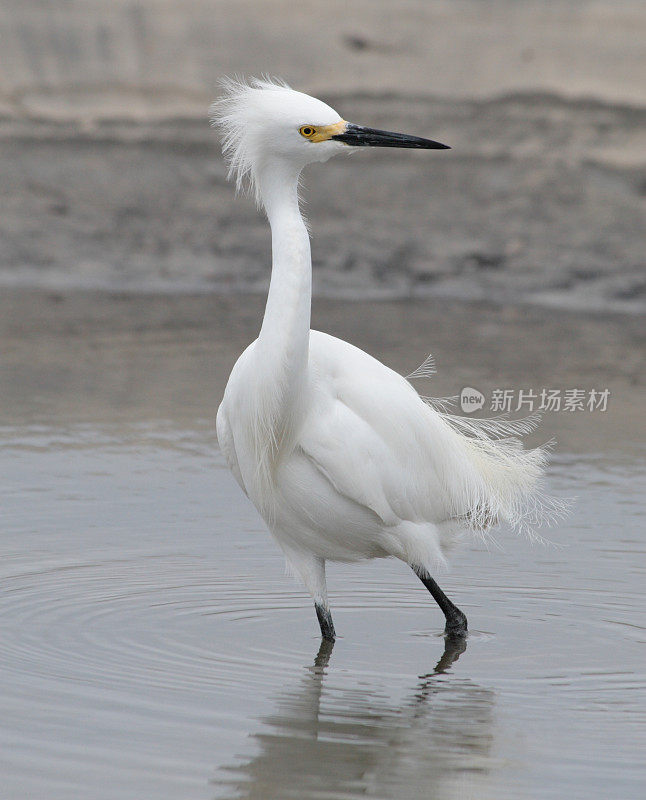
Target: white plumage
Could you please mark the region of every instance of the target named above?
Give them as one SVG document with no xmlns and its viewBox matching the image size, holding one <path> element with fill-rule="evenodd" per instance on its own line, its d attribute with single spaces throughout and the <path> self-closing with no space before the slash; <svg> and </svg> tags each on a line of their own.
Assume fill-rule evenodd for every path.
<svg viewBox="0 0 646 800">
<path fill-rule="evenodd" d="M 315 601 L 323 637 L 335 637 L 326 593 L 325 562 L 394 556 L 410 564 L 428 587 L 447 617 L 447 634 L 465 634 L 466 619 L 430 578 L 464 528 L 482 533 L 502 520 L 520 529 L 559 512 L 559 503 L 540 494 L 540 479 L 546 459 L 545 448 L 524 450 L 515 435 L 529 432 L 539 419 L 478 421 L 444 413 L 419 396 L 409 381 L 353 345 L 321 332 L 310 330 L 311 268 L 309 237 L 299 209 L 297 190 L 302 167 L 360 145 L 443 149 L 437 142 L 350 125 L 326 104 L 281 84 L 255 80 L 250 84 L 228 80 L 224 97 L 213 106 L 213 121 L 222 128 L 225 154 L 239 188 L 247 184 L 266 211 L 271 226 L 273 265 L 266 309 L 259 337 L 240 356 L 231 374 L 217 417 L 218 440 L 228 465 L 283 550 L 289 567 L 302 579 Z M 427 375 L 433 364 L 428 359 L 409 379 Z"/>
</svg>

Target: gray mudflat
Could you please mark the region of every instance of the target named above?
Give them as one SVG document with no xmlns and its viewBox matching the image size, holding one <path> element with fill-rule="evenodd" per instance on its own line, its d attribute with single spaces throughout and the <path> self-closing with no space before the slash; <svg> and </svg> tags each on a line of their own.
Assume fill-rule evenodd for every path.
<svg viewBox="0 0 646 800">
<path fill-rule="evenodd" d="M 646 213 L 645 112 L 624 107 L 562 100 L 554 96 L 521 95 L 492 101 L 444 101 L 424 96 L 325 95 L 346 118 L 370 125 L 430 136 L 454 147 L 446 152 L 357 151 L 306 171 L 304 196 L 313 234 L 314 283 L 317 294 L 354 298 L 447 297 L 638 313 L 646 309 L 645 248 Z M 0 166 L 1 233 L 0 284 L 56 288 L 105 288 L 115 291 L 264 291 L 269 279 L 269 237 L 266 221 L 247 199 L 234 200 L 214 132 L 207 127 L 205 106 L 203 119 L 150 124 L 106 122 L 85 131 L 74 123 L 6 121 L 1 129 L 3 156 Z"/>
</svg>

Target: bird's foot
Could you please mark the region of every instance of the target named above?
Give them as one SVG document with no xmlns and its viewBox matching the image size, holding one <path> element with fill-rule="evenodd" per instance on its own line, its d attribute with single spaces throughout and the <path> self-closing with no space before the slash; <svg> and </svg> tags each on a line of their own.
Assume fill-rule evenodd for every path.
<svg viewBox="0 0 646 800">
<path fill-rule="evenodd" d="M 452 639 L 465 638 L 468 632 L 467 621 L 466 615 L 463 612 L 456 608 L 454 612 L 446 619 L 445 632 L 445 636 Z"/>
</svg>

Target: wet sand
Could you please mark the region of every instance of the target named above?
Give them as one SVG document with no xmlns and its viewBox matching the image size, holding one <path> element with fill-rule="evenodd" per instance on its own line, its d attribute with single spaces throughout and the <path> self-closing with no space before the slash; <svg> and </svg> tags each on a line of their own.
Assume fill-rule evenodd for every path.
<svg viewBox="0 0 646 800">
<path fill-rule="evenodd" d="M 6 796 L 119 800 L 130 798 L 398 798 L 641 798 L 646 777 L 642 753 L 646 742 L 644 495 L 646 456 L 637 436 L 642 420 L 639 321 L 633 317 L 567 314 L 550 310 L 430 301 L 374 303 L 315 302 L 314 325 L 352 340 L 406 373 L 433 350 L 439 374 L 419 390 L 444 397 L 464 387 L 606 386 L 612 390 L 608 412 L 547 413 L 537 440 L 557 434 L 559 441 L 547 481 L 554 494 L 577 497 L 571 516 L 548 533 L 554 546 L 539 546 L 501 532 L 501 550 L 466 541 L 440 583 L 470 616 L 471 632 L 465 653 L 443 653 L 442 616 L 408 569 L 394 561 L 330 567 L 331 600 L 340 637 L 332 652 L 318 652 L 317 624 L 308 597 L 284 572 L 281 554 L 222 463 L 215 440 L 213 416 L 230 367 L 259 325 L 262 298 L 84 293 L 11 292 L 1 299 L 0 383 L 2 387 L 3 541 L 0 630 L 0 781 Z"/>
<path fill-rule="evenodd" d="M 641 314 L 646 311 L 645 251 L 646 247 L 646 110 L 529 94 L 479 101 L 450 101 L 409 94 L 324 94 L 344 117 L 377 127 L 424 134 L 451 145 L 453 150 L 429 153 L 388 151 L 361 152 L 312 167 L 305 172 L 305 212 L 311 221 L 315 294 L 356 299 L 435 297 Z M 4 157 L 0 163 L 0 238 L 0 285 L 54 289 L 102 289 L 114 292 L 256 292 L 265 290 L 269 275 L 269 234 L 266 221 L 249 199 L 234 199 L 215 133 L 208 128 L 205 106 L 202 118 L 138 124 L 111 119 L 85 128 L 72 121 L 0 120 L 0 136 Z"/>
</svg>

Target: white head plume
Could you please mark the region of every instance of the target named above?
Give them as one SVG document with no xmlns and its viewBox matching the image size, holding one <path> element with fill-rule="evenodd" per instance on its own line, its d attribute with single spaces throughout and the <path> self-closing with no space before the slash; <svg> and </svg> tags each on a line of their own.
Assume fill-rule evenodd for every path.
<svg viewBox="0 0 646 800">
<path fill-rule="evenodd" d="M 324 142 L 314 145 L 299 135 L 299 127 L 306 125 L 329 125 L 342 121 L 338 113 L 318 99 L 291 89 L 283 80 L 253 78 L 248 81 L 235 77 L 220 81 L 225 94 L 210 107 L 210 122 L 221 131 L 223 150 L 228 166 L 228 179 L 235 179 L 237 191 L 250 190 L 259 202 L 258 172 L 272 159 L 288 159 L 299 170 L 309 162 L 324 160 L 344 148 L 339 142 Z"/>
</svg>

